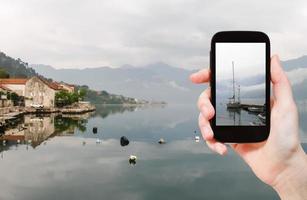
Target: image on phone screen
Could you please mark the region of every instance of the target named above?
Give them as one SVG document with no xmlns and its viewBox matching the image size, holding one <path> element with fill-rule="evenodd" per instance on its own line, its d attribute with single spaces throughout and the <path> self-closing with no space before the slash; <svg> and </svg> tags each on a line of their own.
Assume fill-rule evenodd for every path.
<svg viewBox="0 0 307 200">
<path fill-rule="evenodd" d="M 216 44 L 216 92 L 216 126 L 265 126 L 266 122 L 265 97 L 266 92 L 265 83 L 266 61 L 265 52 L 266 50 L 265 43 L 237 43 L 221 42 Z"/>
</svg>

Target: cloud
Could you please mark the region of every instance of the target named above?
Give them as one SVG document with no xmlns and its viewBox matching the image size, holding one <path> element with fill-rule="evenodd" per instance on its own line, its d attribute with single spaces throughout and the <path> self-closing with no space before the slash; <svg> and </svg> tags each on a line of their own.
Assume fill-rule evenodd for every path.
<svg viewBox="0 0 307 200">
<path fill-rule="evenodd" d="M 172 87 L 176 89 L 178 89 L 182 91 L 189 91 L 189 89 L 185 87 L 179 85 L 174 81 L 169 81 L 169 85 Z"/>
<path fill-rule="evenodd" d="M 14 57 L 19 57 L 30 63 L 40 63 L 53 65 L 58 68 L 65 67 L 93 67 L 109 65 L 115 67 L 125 64 L 142 65 L 158 61 L 162 61 L 179 67 L 192 68 L 198 68 L 208 65 L 208 56 L 210 40 L 214 33 L 221 30 L 260 30 L 268 33 L 272 42 L 273 52 L 279 52 L 284 60 L 307 53 L 307 42 L 304 38 L 307 31 L 307 27 L 302 25 L 306 20 L 307 2 L 301 0 L 294 3 L 290 1 L 233 1 L 222 0 L 218 1 L 200 0 L 185 1 L 181 0 L 158 0 L 154 1 L 146 0 L 142 1 L 134 0 L 116 0 L 112 1 L 100 0 L 85 1 L 79 0 L 47 1 L 30 0 L 26 1 L 18 0 L 2 0 L 0 10 L 0 23 L 2 24 L 0 40 L 1 50 Z"/>
</svg>

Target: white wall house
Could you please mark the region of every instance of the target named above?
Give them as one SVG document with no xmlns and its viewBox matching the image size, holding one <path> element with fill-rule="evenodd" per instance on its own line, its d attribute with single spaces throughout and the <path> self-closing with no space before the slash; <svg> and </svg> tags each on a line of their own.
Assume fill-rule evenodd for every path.
<svg viewBox="0 0 307 200">
<path fill-rule="evenodd" d="M 14 92 L 20 96 L 24 96 L 25 94 L 25 85 L 28 79 L 0 79 L 0 84 L 4 86 Z"/>
</svg>

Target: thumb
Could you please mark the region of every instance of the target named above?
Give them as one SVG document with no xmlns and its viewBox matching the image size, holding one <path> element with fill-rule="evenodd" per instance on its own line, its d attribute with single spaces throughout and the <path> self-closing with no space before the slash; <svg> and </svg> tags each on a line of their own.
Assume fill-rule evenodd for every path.
<svg viewBox="0 0 307 200">
<path fill-rule="evenodd" d="M 276 102 L 280 103 L 280 104 L 284 103 L 288 103 L 293 101 L 293 97 L 290 83 L 286 75 L 281 66 L 279 58 L 277 55 L 274 55 L 271 59 L 271 80 L 273 84 L 273 94 L 275 98 Z"/>
</svg>

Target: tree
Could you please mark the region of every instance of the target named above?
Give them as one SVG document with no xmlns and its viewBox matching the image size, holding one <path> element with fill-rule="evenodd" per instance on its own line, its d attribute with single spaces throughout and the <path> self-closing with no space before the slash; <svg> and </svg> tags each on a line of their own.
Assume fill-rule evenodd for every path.
<svg viewBox="0 0 307 200">
<path fill-rule="evenodd" d="M 24 97 L 20 96 L 17 94 L 13 92 L 14 93 L 7 93 L 7 99 L 11 100 L 15 106 L 18 105 L 20 106 L 21 105 L 24 103 Z"/>
<path fill-rule="evenodd" d="M 79 97 L 80 100 L 84 100 L 85 95 L 86 97 L 87 91 L 85 88 L 80 88 L 78 91 Z"/>
<path fill-rule="evenodd" d="M 10 77 L 8 73 L 7 74 L 6 70 L 0 67 L 0 78 L 9 78 Z"/>
<path fill-rule="evenodd" d="M 78 92 L 71 92 L 73 93 L 66 91 L 62 90 L 62 91 L 56 93 L 55 98 L 55 104 L 58 108 L 59 107 L 67 106 L 79 101 L 81 99 L 83 99 L 86 93 L 86 91 Z"/>
</svg>

